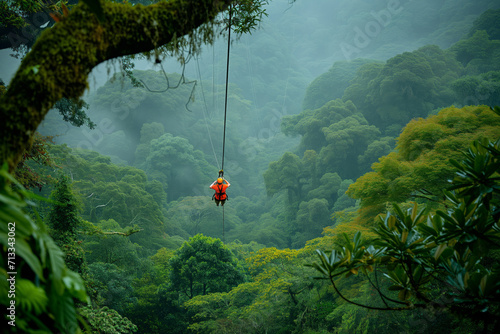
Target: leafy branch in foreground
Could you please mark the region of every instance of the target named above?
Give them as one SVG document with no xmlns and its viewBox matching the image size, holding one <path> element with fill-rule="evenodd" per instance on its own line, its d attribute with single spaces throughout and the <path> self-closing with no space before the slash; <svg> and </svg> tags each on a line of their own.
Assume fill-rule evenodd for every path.
<svg viewBox="0 0 500 334">
<path fill-rule="evenodd" d="M 0 304 L 5 308 L 14 307 L 15 316 L 10 320 L 14 321 L 15 327 L 18 331 L 27 333 L 36 330 L 40 333 L 51 333 L 63 331 L 77 332 L 78 324 L 78 318 L 75 307 L 75 299 L 84 302 L 88 300 L 83 281 L 78 274 L 68 269 L 64 262 L 64 254 L 49 235 L 46 227 L 42 221 L 34 222 L 23 210 L 29 204 L 29 200 L 38 197 L 27 191 L 8 173 L 6 163 L 0 171 L 0 290 L 6 292 L 10 289 L 7 279 L 15 278 L 14 298 L 7 293 L 0 294 Z M 15 191 L 10 185 L 15 185 Z"/>
<path fill-rule="evenodd" d="M 327 279 L 342 299 L 357 306 L 379 310 L 405 310 L 430 307 L 440 307 L 463 317 L 482 319 L 485 329 L 499 330 L 500 324 L 498 318 L 500 303 L 500 264 L 495 254 L 500 248 L 500 231 L 499 220 L 500 188 L 498 171 L 500 166 L 500 141 L 494 142 L 485 141 L 474 141 L 465 153 L 463 162 L 450 161 L 458 170 L 449 190 L 444 192 L 446 199 L 446 208 L 426 215 L 415 202 L 412 208 L 405 210 L 393 203 L 393 212 L 381 217 L 378 225 L 374 230 L 378 238 L 370 242 L 363 241 L 359 232 L 351 240 L 345 235 L 345 242 L 328 253 L 317 250 L 320 262 L 309 264 L 321 274 L 320 279 Z M 343 275 L 347 276 L 360 273 L 365 274 L 369 282 L 377 292 L 383 307 L 361 304 L 345 297 L 336 285 L 336 279 Z M 390 283 L 388 287 L 383 289 L 378 277 L 379 272 L 383 274 L 385 284 Z"/>
</svg>

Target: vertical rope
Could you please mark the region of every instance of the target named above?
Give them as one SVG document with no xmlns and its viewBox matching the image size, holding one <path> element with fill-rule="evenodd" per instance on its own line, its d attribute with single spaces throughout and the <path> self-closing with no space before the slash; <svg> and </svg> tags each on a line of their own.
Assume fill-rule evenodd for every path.
<svg viewBox="0 0 500 334">
<path fill-rule="evenodd" d="M 228 87 L 229 65 L 231 34 L 232 16 L 232 8 L 230 4 L 229 9 L 229 14 L 228 37 L 227 59 L 226 72 L 225 99 L 224 120 L 223 143 L 223 147 L 221 165 L 221 169 L 223 172 L 224 168 L 225 147 L 226 129 L 227 109 L 228 91 Z M 223 243 L 225 243 L 225 219 L 224 206 L 222 206 L 223 214 L 222 235 Z"/>
<path fill-rule="evenodd" d="M 221 165 L 221 169 L 224 170 L 225 145 L 226 131 L 227 106 L 228 92 L 228 86 L 229 64 L 230 48 L 231 36 L 232 14 L 232 8 L 230 4 L 229 9 L 229 16 L 228 37 L 227 59 L 226 73 L 226 77 L 225 98 L 225 102 L 224 121 L 223 142 L 222 160 Z"/>
</svg>

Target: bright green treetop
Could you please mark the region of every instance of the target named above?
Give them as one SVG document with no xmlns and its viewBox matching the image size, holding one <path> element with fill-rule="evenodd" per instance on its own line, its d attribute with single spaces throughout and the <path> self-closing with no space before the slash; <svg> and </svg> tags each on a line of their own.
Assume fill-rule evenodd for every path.
<svg viewBox="0 0 500 334">
<path fill-rule="evenodd" d="M 181 295 L 190 299 L 198 295 L 205 295 L 209 293 L 222 292 L 226 292 L 244 280 L 244 277 L 238 268 L 231 252 L 220 240 L 198 234 L 190 239 L 181 246 L 176 252 L 175 256 L 171 258 L 170 262 L 171 270 L 169 277 L 170 285 L 170 290 L 176 291 Z"/>
<path fill-rule="evenodd" d="M 460 149 L 465 147 L 473 140 L 488 137 L 497 139 L 500 135 L 500 117 L 493 112 L 488 106 L 471 106 L 459 109 L 453 107 L 442 110 L 438 115 L 412 121 L 407 125 L 397 141 L 396 151 L 384 157 L 380 158 L 378 163 L 372 164 L 373 171 L 364 175 L 349 187 L 348 194 L 355 199 L 360 199 L 362 207 L 382 204 L 388 201 L 402 202 L 408 199 L 412 193 L 423 190 L 440 197 L 442 190 L 454 173 L 454 167 L 448 163 L 450 159 L 457 159 L 461 156 Z"/>
</svg>

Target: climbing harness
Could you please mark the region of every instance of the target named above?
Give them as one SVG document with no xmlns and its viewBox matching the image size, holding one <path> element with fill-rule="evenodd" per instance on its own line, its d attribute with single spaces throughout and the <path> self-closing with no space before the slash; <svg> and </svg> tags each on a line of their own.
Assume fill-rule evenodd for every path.
<svg viewBox="0 0 500 334">
<path fill-rule="evenodd" d="M 212 199 L 212 200 L 227 201 L 229 198 L 228 194 L 224 191 L 224 184 L 222 183 L 223 181 L 216 186 L 218 191 L 217 191 L 213 194 Z M 220 170 L 218 179 L 222 179 L 223 180 L 223 172 L 224 171 Z M 225 198 L 222 198 L 222 196 L 225 196 Z M 217 198 L 217 194 L 218 196 L 220 198 Z"/>
</svg>

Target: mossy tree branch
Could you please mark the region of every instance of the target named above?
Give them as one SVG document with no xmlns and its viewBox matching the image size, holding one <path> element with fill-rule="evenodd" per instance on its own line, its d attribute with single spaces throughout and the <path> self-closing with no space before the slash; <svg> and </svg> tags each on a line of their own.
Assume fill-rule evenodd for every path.
<svg viewBox="0 0 500 334">
<path fill-rule="evenodd" d="M 5 93 L 0 99 L 0 134 L 2 141 L 0 148 L 0 164 L 7 162 L 11 172 L 15 169 L 24 151 L 31 143 L 34 133 L 48 111 L 61 98 L 75 99 L 81 97 L 88 85 L 87 78 L 92 69 L 100 63 L 117 57 L 151 51 L 169 43 L 186 44 L 178 41 L 185 35 L 189 35 L 187 45 L 195 48 L 203 42 L 212 42 L 214 31 L 211 23 L 218 13 L 228 8 L 232 0 L 171 0 L 148 6 L 120 4 L 101 1 L 105 18 L 100 22 L 85 4 L 78 5 L 65 17 L 52 28 L 44 31 L 31 50 L 24 59 Z"/>
</svg>

